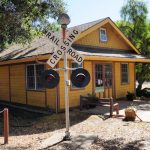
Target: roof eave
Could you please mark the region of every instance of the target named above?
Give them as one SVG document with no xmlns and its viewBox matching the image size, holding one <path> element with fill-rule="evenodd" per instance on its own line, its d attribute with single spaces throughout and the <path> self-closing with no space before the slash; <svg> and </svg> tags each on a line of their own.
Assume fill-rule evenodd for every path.
<svg viewBox="0 0 150 150">
<path fill-rule="evenodd" d="M 146 59 L 145 57 L 145 59 L 141 58 L 135 58 L 137 59 L 133 58 L 126 58 L 112 57 L 106 57 L 92 56 L 93 57 L 89 56 L 85 56 L 85 60 L 98 61 L 96 60 L 101 61 L 106 61 L 121 62 L 130 62 L 145 63 L 150 63 L 150 59 Z"/>
</svg>

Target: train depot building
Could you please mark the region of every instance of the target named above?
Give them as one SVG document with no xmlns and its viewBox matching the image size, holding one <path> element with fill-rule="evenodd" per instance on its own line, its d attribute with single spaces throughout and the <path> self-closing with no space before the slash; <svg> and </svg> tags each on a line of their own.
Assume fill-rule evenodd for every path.
<svg viewBox="0 0 150 150">
<path fill-rule="evenodd" d="M 96 92 L 97 97 L 104 98 L 112 97 L 116 99 L 122 98 L 126 96 L 127 92 L 135 93 L 135 89 L 136 87 L 135 82 L 136 78 L 135 69 L 135 64 L 139 62 L 142 63 L 150 63 L 150 59 L 144 57 L 140 55 L 140 53 L 118 28 L 113 21 L 109 18 L 105 18 L 92 22 L 83 24 L 75 27 L 79 29 L 82 32 L 80 34 L 74 42 L 72 46 L 79 53 L 84 56 L 84 61 L 80 66 L 76 63 L 70 58 L 68 58 L 68 65 L 70 68 L 81 67 L 85 68 L 90 74 L 91 78 L 89 83 L 87 87 L 82 88 L 78 88 L 72 84 L 69 87 L 69 101 L 71 109 L 80 105 L 80 95 L 86 95 L 89 93 Z M 40 78 L 43 71 L 51 68 L 46 62 L 55 50 L 55 48 L 49 41 L 47 37 L 42 37 L 36 39 L 29 44 L 24 46 L 16 45 L 11 46 L 11 47 L 0 52 L 0 101 L 7 103 L 24 106 L 33 106 L 50 109 L 56 112 L 64 110 L 65 106 L 64 95 L 64 71 L 59 71 L 60 80 L 59 84 L 56 88 L 50 89 L 45 89 L 42 84 Z M 57 64 L 55 68 L 63 68 L 63 58 Z M 67 34 L 73 29 L 74 28 L 69 28 Z M 68 75 L 70 78 L 71 72 L 70 70 Z"/>
</svg>

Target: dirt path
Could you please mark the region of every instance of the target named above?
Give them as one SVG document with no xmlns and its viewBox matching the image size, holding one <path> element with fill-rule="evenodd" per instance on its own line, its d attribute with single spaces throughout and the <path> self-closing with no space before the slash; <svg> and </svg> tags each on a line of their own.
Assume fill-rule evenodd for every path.
<svg viewBox="0 0 150 150">
<path fill-rule="evenodd" d="M 103 120 L 100 115 L 94 115 L 86 114 L 79 112 L 70 112 L 71 128 L 71 133 L 82 134 L 86 133 L 91 134 L 95 134 L 99 137 L 97 142 L 91 146 L 90 150 L 150 150 L 150 123 L 140 122 L 139 121 L 133 122 L 126 122 L 122 121 L 122 118 L 111 118 Z M 20 111 L 11 116 L 10 125 L 10 136 L 8 145 L 1 145 L 0 149 L 9 150 L 36 150 L 40 148 L 40 142 L 45 139 L 56 133 L 65 133 L 65 118 L 63 113 L 58 115 L 46 116 L 39 116 L 36 114 L 28 113 Z M 48 149 L 55 150 L 67 150 L 69 149 L 74 150 L 72 145 L 68 145 L 64 143 L 58 145 Z M 3 141 L 2 135 L 0 138 L 0 145 Z M 0 128 L 3 125 L 0 122 Z M 1 128 L 0 129 L 0 134 L 2 132 Z"/>
</svg>

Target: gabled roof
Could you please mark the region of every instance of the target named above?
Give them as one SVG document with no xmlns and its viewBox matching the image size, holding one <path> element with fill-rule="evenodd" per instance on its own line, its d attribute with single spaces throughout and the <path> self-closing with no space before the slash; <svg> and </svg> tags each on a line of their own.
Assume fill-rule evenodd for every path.
<svg viewBox="0 0 150 150">
<path fill-rule="evenodd" d="M 54 47 L 45 36 L 41 38 L 37 38 L 34 40 L 29 44 L 24 46 L 20 45 L 16 45 L 9 47 L 11 48 L 6 49 L 1 52 L 0 53 L 0 61 L 4 61 L 17 59 L 30 57 L 35 56 L 43 55 L 47 55 L 52 53 L 54 49 Z M 87 23 L 73 27 L 72 27 L 68 29 L 69 33 L 73 28 L 77 28 L 82 31 L 81 32 L 80 36 L 76 39 L 78 40 L 85 36 L 86 35 L 90 33 L 101 26 L 107 23 L 110 23 L 114 28 L 122 37 L 133 49 L 137 53 L 139 54 L 138 50 L 133 46 L 133 45 L 125 36 L 118 28 L 110 18 L 104 18 L 99 20 Z M 58 33 L 59 36 L 62 33 Z M 92 56 L 92 52 L 90 55 Z M 94 56 L 94 51 L 93 54 Z M 118 52 L 119 54 L 119 51 Z"/>
<path fill-rule="evenodd" d="M 94 21 L 86 23 L 80 25 L 74 26 L 69 28 L 69 30 L 72 30 L 73 28 L 77 28 L 82 32 L 83 32 L 90 28 L 91 27 L 96 25 L 97 24 L 98 24 L 108 18 L 104 18 L 102 19 L 101 19 Z"/>
<path fill-rule="evenodd" d="M 78 40 L 84 37 L 88 34 L 89 34 L 95 30 L 99 28 L 107 23 L 109 23 L 116 31 L 131 48 L 138 54 L 140 54 L 140 53 L 136 48 L 121 31 L 112 20 L 108 17 L 107 18 L 101 19 L 93 22 L 87 23 L 77 26 L 73 27 L 74 29 L 75 27 L 77 28 L 82 31 L 81 32 L 80 36 L 75 40 Z M 72 29 L 71 27 L 70 30 Z"/>
</svg>

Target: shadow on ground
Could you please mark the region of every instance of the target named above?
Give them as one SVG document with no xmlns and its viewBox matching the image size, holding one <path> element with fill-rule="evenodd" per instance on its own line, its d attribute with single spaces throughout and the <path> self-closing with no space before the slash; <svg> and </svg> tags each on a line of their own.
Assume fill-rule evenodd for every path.
<svg viewBox="0 0 150 150">
<path fill-rule="evenodd" d="M 147 141 L 147 139 L 133 141 L 131 142 L 125 143 L 125 139 L 121 138 L 118 138 L 110 140 L 105 140 L 101 138 L 97 138 L 99 139 L 88 149 L 91 150 L 142 150 L 145 146 L 145 141 Z M 75 149 L 73 144 L 68 143 L 64 142 L 60 144 L 59 143 L 59 148 L 62 147 L 60 148 L 65 149 L 74 150 Z M 56 150 L 58 148 L 58 144 L 57 146 L 50 148 L 50 150 Z M 77 147 L 77 149 L 80 149 L 80 147 Z"/>
<path fill-rule="evenodd" d="M 137 110 L 146 111 L 150 111 L 150 101 L 138 100 L 131 101 L 123 100 L 119 100 L 114 102 L 115 103 L 119 103 L 119 111 L 122 110 L 123 110 L 128 107 L 131 106 L 133 106 L 137 108 Z M 82 112 L 88 114 L 102 115 L 103 116 L 107 118 L 109 114 L 110 110 L 110 108 L 108 107 L 97 106 L 97 107 L 90 109 L 85 109 L 80 112 Z M 116 112 L 113 112 L 113 114 L 116 114 Z"/>
<path fill-rule="evenodd" d="M 116 139 L 110 140 L 98 139 L 96 143 L 95 144 L 94 143 L 92 147 L 94 150 L 95 146 L 96 148 L 100 148 L 104 150 L 141 150 L 143 149 L 145 145 L 144 142 L 147 140 L 142 139 L 144 140 L 138 140 L 126 143 L 124 141 L 126 140 L 122 138 L 118 138 Z"/>
<path fill-rule="evenodd" d="M 118 101 L 120 108 L 120 110 L 123 109 L 127 108 L 129 106 L 135 106 L 138 110 L 149 111 L 150 111 L 150 99 L 149 101 L 147 100 L 136 100 L 132 101 Z"/>
<path fill-rule="evenodd" d="M 10 123 L 10 134 L 11 136 L 20 135 L 28 135 L 42 133 L 49 132 L 65 128 L 65 114 L 63 113 L 47 115 L 38 113 L 34 113 L 18 109 L 10 108 L 9 109 L 9 113 L 10 119 L 9 117 Z M 79 123 L 87 119 L 90 116 L 87 114 L 82 114 L 79 112 L 70 112 L 70 119 L 71 125 L 74 125 Z M 0 136 L 2 136 L 3 132 L 3 123 L 4 122 L 0 121 Z M 3 117 L 1 113 L 0 116 L 0 120 L 3 120 Z M 1 111 L 2 109 L 2 108 L 0 109 Z"/>
<path fill-rule="evenodd" d="M 45 115 L 37 113 L 33 113 L 18 109 L 11 108 L 9 109 L 10 121 L 10 134 L 11 136 L 18 135 L 29 135 L 33 134 L 44 133 L 53 131 L 65 128 L 65 114 L 63 113 L 49 115 Z M 109 109 L 105 109 L 104 107 L 97 107 L 93 109 L 90 109 L 81 111 L 79 110 L 75 111 L 71 111 L 70 115 L 71 125 L 74 125 L 79 123 L 85 120 L 94 114 L 102 115 L 102 116 L 106 114 L 104 113 L 109 113 Z M 136 101 L 132 102 L 122 101 L 118 101 L 120 106 L 120 110 L 125 108 L 131 105 L 132 104 L 140 108 L 138 109 L 146 110 L 150 110 L 150 101 Z M 0 114 L 0 136 L 2 136 L 3 128 L 3 122 L 1 121 L 3 118 L 2 114 Z M 88 113 L 83 113 L 86 112 Z"/>
</svg>

